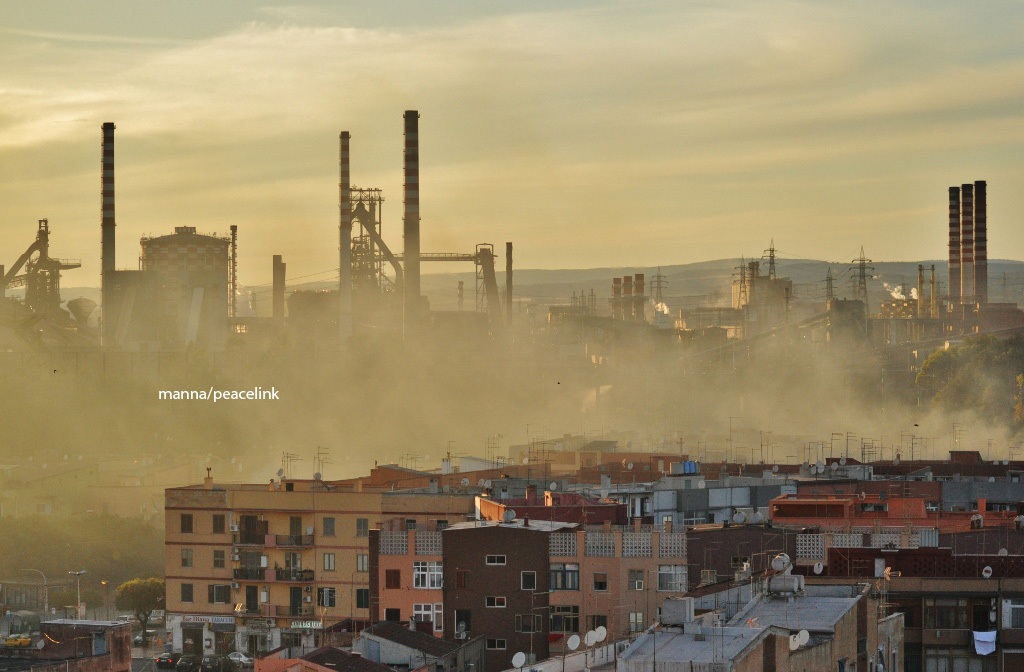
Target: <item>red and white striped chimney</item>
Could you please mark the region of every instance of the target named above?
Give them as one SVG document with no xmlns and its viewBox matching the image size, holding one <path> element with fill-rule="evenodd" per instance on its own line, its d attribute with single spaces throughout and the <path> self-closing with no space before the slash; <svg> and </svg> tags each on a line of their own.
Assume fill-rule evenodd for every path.
<svg viewBox="0 0 1024 672">
<path fill-rule="evenodd" d="M 416 321 L 418 315 L 420 299 L 420 235 L 419 224 L 420 218 L 419 193 L 418 121 L 419 115 L 416 110 L 407 110 L 404 114 L 404 302 L 406 334 L 412 322 Z"/>
<path fill-rule="evenodd" d="M 111 342 L 109 337 L 113 334 L 114 320 L 109 318 L 112 314 L 112 301 L 109 295 L 111 278 L 109 276 L 115 269 L 115 226 L 114 132 L 116 127 L 113 122 L 102 123 L 101 180 L 101 300 L 103 312 L 103 343 Z"/>
<path fill-rule="evenodd" d="M 960 229 L 961 297 L 961 302 L 973 302 L 975 298 L 974 232 L 974 189 L 973 184 L 963 184 L 961 188 L 961 225 Z"/>
<path fill-rule="evenodd" d="M 958 304 L 960 300 L 961 281 L 960 248 L 960 187 L 949 187 L 949 208 L 948 289 L 949 300 L 951 304 Z"/>
<path fill-rule="evenodd" d="M 339 164 L 340 173 L 339 192 L 339 213 L 340 217 L 339 232 L 339 334 L 342 339 L 352 335 L 352 289 L 351 244 L 352 220 L 351 207 L 350 162 L 349 154 L 350 133 L 346 131 L 340 133 Z"/>
<path fill-rule="evenodd" d="M 974 186 L 974 222 L 975 228 L 974 251 L 975 275 L 975 288 L 974 295 L 977 302 L 988 303 L 987 233 L 987 185 L 985 181 L 975 181 Z"/>
</svg>

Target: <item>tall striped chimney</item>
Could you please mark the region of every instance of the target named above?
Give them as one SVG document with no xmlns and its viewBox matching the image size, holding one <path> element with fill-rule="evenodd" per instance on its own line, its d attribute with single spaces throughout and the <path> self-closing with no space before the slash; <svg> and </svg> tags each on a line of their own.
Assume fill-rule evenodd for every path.
<svg viewBox="0 0 1024 672">
<path fill-rule="evenodd" d="M 506 242 L 506 317 L 508 324 L 511 324 L 513 308 L 513 242 Z"/>
<path fill-rule="evenodd" d="M 420 299 L 420 234 L 419 225 L 420 219 L 419 196 L 418 115 L 417 110 L 407 110 L 404 114 L 404 293 L 405 326 L 407 334 L 412 322 L 416 321 L 418 315 Z"/>
<path fill-rule="evenodd" d="M 339 214 L 340 218 L 339 231 L 339 335 L 343 339 L 351 335 L 353 330 L 352 319 L 352 284 L 351 251 L 352 218 L 351 209 L 350 160 L 349 156 L 350 132 L 340 132 L 339 165 L 340 174 L 339 191 Z"/>
<path fill-rule="evenodd" d="M 960 187 L 949 187 L 949 209 L 948 290 L 950 304 L 958 304 L 960 300 L 961 277 L 960 254 Z"/>
<path fill-rule="evenodd" d="M 974 232 L 974 189 L 973 184 L 963 184 L 961 188 L 961 225 L 960 229 L 961 295 L 961 302 L 973 302 L 975 298 Z"/>
<path fill-rule="evenodd" d="M 987 235 L 987 185 L 985 181 L 975 181 L 974 186 L 974 223 L 975 227 L 974 250 L 975 274 L 975 288 L 974 295 L 977 302 L 988 303 Z"/>
<path fill-rule="evenodd" d="M 101 184 L 101 301 L 103 312 L 103 334 L 105 343 L 114 326 L 114 319 L 108 319 L 112 313 L 112 302 L 109 298 L 110 280 L 107 276 L 115 270 L 115 209 L 114 138 L 115 124 L 111 122 L 102 123 Z"/>
</svg>

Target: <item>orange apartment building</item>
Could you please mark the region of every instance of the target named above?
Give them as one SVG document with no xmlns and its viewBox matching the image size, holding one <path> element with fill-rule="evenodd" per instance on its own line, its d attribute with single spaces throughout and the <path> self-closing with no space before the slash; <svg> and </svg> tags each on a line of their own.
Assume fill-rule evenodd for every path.
<svg viewBox="0 0 1024 672">
<path fill-rule="evenodd" d="M 210 477 L 201 485 L 165 490 L 166 621 L 173 650 L 195 654 L 222 653 L 237 650 L 253 654 L 283 646 L 317 646 L 323 629 L 345 619 L 366 620 L 369 616 L 369 532 L 383 521 L 396 518 L 409 528 L 463 521 L 473 510 L 474 496 L 439 492 L 402 493 L 298 479 L 266 484 L 215 484 Z"/>
</svg>

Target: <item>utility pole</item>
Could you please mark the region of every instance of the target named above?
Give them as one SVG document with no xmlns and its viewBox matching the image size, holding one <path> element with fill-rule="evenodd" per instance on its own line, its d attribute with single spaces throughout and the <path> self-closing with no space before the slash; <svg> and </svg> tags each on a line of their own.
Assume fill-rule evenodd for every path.
<svg viewBox="0 0 1024 672">
<path fill-rule="evenodd" d="M 78 618 L 82 619 L 85 615 L 81 600 L 81 594 L 80 577 L 86 573 L 86 570 L 82 570 L 78 571 L 69 571 L 68 574 L 76 577 L 77 589 L 77 598 L 76 609 L 78 613 Z M 145 633 L 143 633 L 143 637 L 145 638 Z"/>
</svg>

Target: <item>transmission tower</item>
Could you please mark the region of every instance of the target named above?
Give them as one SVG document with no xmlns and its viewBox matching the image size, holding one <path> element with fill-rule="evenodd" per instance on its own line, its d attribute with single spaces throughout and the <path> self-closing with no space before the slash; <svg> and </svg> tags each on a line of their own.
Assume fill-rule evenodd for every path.
<svg viewBox="0 0 1024 672">
<path fill-rule="evenodd" d="M 852 281 L 854 300 L 863 300 L 865 307 L 865 312 L 867 313 L 868 304 L 867 281 L 869 271 L 875 271 L 874 267 L 870 265 L 872 260 L 865 258 L 863 246 L 861 247 L 860 256 L 850 262 L 856 265 L 850 269 L 853 273 Z"/>
<path fill-rule="evenodd" d="M 772 238 L 769 249 L 765 250 L 762 259 L 767 257 L 769 265 L 768 272 L 768 276 L 771 280 L 776 278 L 776 250 L 774 247 L 774 242 Z"/>
<path fill-rule="evenodd" d="M 652 277 L 651 286 L 654 291 L 654 301 L 656 305 L 664 303 L 663 290 L 668 283 L 661 271 L 660 266 L 657 273 Z"/>
</svg>

